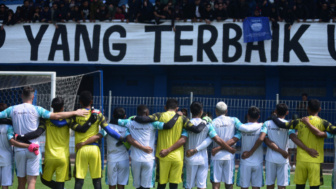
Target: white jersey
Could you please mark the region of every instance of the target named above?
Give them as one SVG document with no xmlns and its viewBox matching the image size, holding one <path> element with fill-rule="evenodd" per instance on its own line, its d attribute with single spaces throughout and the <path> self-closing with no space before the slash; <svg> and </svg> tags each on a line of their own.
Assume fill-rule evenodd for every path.
<svg viewBox="0 0 336 189">
<path fill-rule="evenodd" d="M 209 124 L 199 133 L 195 133 L 188 131 L 188 139 L 185 146 L 185 152 L 190 149 L 194 149 L 198 146 L 209 136 L 212 138 L 218 135 L 211 124 Z M 199 151 L 194 155 L 190 157 L 185 156 L 185 160 L 188 164 L 193 165 L 200 165 L 207 164 L 208 162 L 208 157 L 207 150 L 203 149 Z M 194 118 L 190 120 L 193 125 L 199 125 L 203 120 L 200 118 Z"/>
<path fill-rule="evenodd" d="M 113 162 L 117 162 L 129 159 L 129 155 L 127 149 L 124 145 L 116 146 L 116 145 L 118 142 L 119 141 L 115 139 L 109 135 L 108 134 L 106 141 L 107 141 L 107 145 L 108 161 Z M 109 127 L 115 131 L 120 134 L 121 137 L 125 138 L 126 136 L 126 130 L 127 128 L 112 124 L 109 124 L 108 127 Z"/>
<path fill-rule="evenodd" d="M 237 118 L 233 117 L 229 117 L 224 115 L 221 115 L 213 120 L 212 124 L 215 130 L 219 137 L 225 141 L 227 141 L 234 137 L 237 132 L 236 129 L 236 124 L 239 124 L 240 122 Z M 229 152 L 225 150 L 220 150 L 215 156 L 211 156 L 211 159 L 214 160 L 229 160 L 234 159 L 234 154 L 232 154 Z M 214 143 L 213 146 L 213 148 L 220 146 L 216 143 Z M 240 135 L 236 135 L 236 136 L 238 139 Z"/>
<path fill-rule="evenodd" d="M 123 125 L 128 128 L 126 136 L 131 135 L 133 139 L 134 139 L 142 145 L 151 147 L 153 150 L 153 152 L 149 154 L 140 149 L 133 146 L 132 145 L 130 149 L 131 151 L 131 156 L 132 160 L 136 160 L 138 162 L 149 162 L 155 159 L 155 150 L 154 152 L 155 146 L 156 130 L 158 129 L 162 129 L 164 123 L 160 122 L 156 122 L 144 124 L 137 123 L 136 121 L 123 120 L 119 120 L 118 123 L 119 125 Z"/>
<path fill-rule="evenodd" d="M 241 148 L 241 152 L 250 151 L 259 137 L 261 132 L 263 132 L 267 134 L 267 128 L 260 123 L 248 123 L 244 125 L 250 126 L 248 125 L 255 125 L 259 127 L 260 128 L 256 131 L 248 133 L 244 132 L 241 133 L 241 144 L 242 144 Z M 262 163 L 263 161 L 263 149 L 261 144 L 254 153 L 249 158 L 245 159 L 242 159 L 241 157 L 241 164 L 252 166 L 258 165 Z"/>
<path fill-rule="evenodd" d="M 50 112 L 41 107 L 32 105 L 32 104 L 27 103 L 23 103 L 23 104 L 12 106 L 1 112 L 0 113 L 0 118 L 12 118 L 14 132 L 17 134 L 22 135 L 34 131 L 38 128 L 39 124 L 39 118 L 41 117 L 47 119 L 49 119 L 51 114 Z M 35 143 L 39 144 L 38 139 L 39 138 L 30 140 L 31 143 Z M 15 148 L 16 151 L 25 150 L 22 148 Z"/>
<path fill-rule="evenodd" d="M 3 124 L 1 124 L 0 127 L 0 167 L 7 166 L 12 164 L 12 149 L 7 136 L 8 136 L 7 134 L 9 130 L 12 130 L 12 126 Z"/>
<path fill-rule="evenodd" d="M 272 120 L 264 122 L 264 125 L 267 129 L 267 134 L 268 138 L 274 142 L 278 147 L 286 151 L 288 151 L 289 134 L 292 132 L 291 130 L 283 129 L 276 126 Z M 266 161 L 279 164 L 283 164 L 288 163 L 288 158 L 285 159 L 281 154 L 275 151 L 268 147 L 267 146 Z M 281 120 L 283 122 L 287 122 L 287 121 L 283 119 L 278 119 Z"/>
</svg>

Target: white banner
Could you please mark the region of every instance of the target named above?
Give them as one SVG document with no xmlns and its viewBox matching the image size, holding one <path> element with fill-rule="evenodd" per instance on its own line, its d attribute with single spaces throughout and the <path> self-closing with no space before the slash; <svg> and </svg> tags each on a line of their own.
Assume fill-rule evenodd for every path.
<svg viewBox="0 0 336 189">
<path fill-rule="evenodd" d="M 54 64 L 93 64 L 116 65 L 267 65 L 300 66 L 304 65 L 317 66 L 336 66 L 335 24 L 313 23 L 294 24 L 290 30 L 286 29 L 288 25 L 279 22 L 279 29 L 271 31 L 274 39 L 257 43 L 243 43 L 242 23 L 226 22 L 214 22 L 209 25 L 202 23 L 177 23 L 175 33 L 170 26 L 170 22 L 158 25 L 131 23 L 105 23 L 93 23 L 79 24 L 71 23 L 59 24 L 57 30 L 53 24 L 36 23 L 32 24 L 19 24 L 12 26 L 4 26 L 5 30 L 0 31 L 0 63 L 9 64 L 13 63 Z"/>
</svg>

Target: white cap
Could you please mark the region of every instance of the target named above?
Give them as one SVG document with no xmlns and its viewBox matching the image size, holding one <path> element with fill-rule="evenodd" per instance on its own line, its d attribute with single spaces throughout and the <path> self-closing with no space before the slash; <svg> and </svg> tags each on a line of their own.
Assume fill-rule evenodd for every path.
<svg viewBox="0 0 336 189">
<path fill-rule="evenodd" d="M 221 101 L 217 103 L 216 106 L 216 110 L 218 110 L 220 112 L 225 112 L 227 110 L 227 106 L 225 102 Z"/>
</svg>

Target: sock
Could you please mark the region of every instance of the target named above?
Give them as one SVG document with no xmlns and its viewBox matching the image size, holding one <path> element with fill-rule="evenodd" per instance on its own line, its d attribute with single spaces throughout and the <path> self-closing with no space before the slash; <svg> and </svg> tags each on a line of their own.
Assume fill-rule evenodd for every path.
<svg viewBox="0 0 336 189">
<path fill-rule="evenodd" d="M 297 183 L 296 188 L 297 189 L 305 189 L 305 185 L 298 185 Z"/>
<path fill-rule="evenodd" d="M 320 186 L 310 186 L 310 189 L 319 189 Z"/>
<path fill-rule="evenodd" d="M 101 178 L 95 178 L 97 179 L 92 179 L 93 184 L 94 188 L 95 189 L 101 189 L 102 188 L 101 183 Z"/>
<path fill-rule="evenodd" d="M 173 183 L 169 183 L 169 189 L 177 189 L 178 188 L 178 184 Z"/>
<path fill-rule="evenodd" d="M 165 189 L 166 188 L 166 184 L 158 184 L 158 185 L 157 189 Z"/>
<path fill-rule="evenodd" d="M 64 182 L 55 182 L 55 186 L 54 189 L 64 189 Z"/>
<path fill-rule="evenodd" d="M 84 179 L 77 179 L 76 177 L 75 182 L 75 189 L 82 189 L 84 183 Z"/>
<path fill-rule="evenodd" d="M 44 179 L 43 179 L 42 175 L 40 178 L 42 183 L 46 186 L 50 188 L 53 188 L 56 184 L 56 182 L 51 180 L 52 181 L 47 181 Z"/>
</svg>

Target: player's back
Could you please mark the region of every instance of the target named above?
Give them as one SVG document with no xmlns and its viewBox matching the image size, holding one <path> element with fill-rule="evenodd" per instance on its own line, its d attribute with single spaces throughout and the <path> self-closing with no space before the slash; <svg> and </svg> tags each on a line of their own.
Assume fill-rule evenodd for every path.
<svg viewBox="0 0 336 189">
<path fill-rule="evenodd" d="M 123 145 L 117 146 L 118 140 L 117 140 L 109 135 L 108 134 L 106 138 L 107 146 L 107 150 L 109 161 L 116 162 L 124 160 L 129 158 L 128 152 L 126 147 Z M 122 127 L 118 125 L 112 124 L 108 124 L 107 128 L 108 127 L 109 127 L 115 131 L 120 134 L 121 137 L 125 138 L 127 129 L 126 127 Z"/>
<path fill-rule="evenodd" d="M 70 137 L 69 126 L 67 125 L 60 127 L 54 125 L 51 120 L 46 120 L 46 133 L 45 154 L 45 158 L 47 159 L 51 159 L 68 158 L 69 156 L 69 143 Z"/>
<path fill-rule="evenodd" d="M 151 147 L 153 150 L 153 152 L 149 154 L 133 146 L 131 146 L 131 156 L 132 160 L 135 160 L 139 162 L 146 162 L 150 160 L 155 159 L 154 153 L 156 133 L 156 129 L 150 124 L 152 123 L 142 124 L 138 123 L 135 121 L 131 121 L 128 129 L 132 137 L 142 145 Z"/>
<path fill-rule="evenodd" d="M 157 157 L 162 160 L 171 161 L 182 161 L 183 159 L 183 151 L 184 153 L 183 146 L 179 148 L 170 153 L 165 157 L 163 158 L 159 156 L 160 151 L 163 149 L 167 149 L 180 139 L 182 133 L 183 123 L 183 117 L 185 116 L 179 116 L 173 128 L 172 129 L 164 130 L 159 130 L 158 133 L 156 156 Z M 166 123 L 169 121 L 175 116 L 176 112 L 174 111 L 166 111 L 168 112 L 163 112 L 160 117 L 158 121 Z"/>
<path fill-rule="evenodd" d="M 248 133 L 244 132 L 241 133 L 241 152 L 250 151 L 259 137 L 260 136 L 262 124 L 260 123 L 247 123 L 244 125 L 250 126 L 248 125 L 256 124 L 260 125 L 260 129 L 257 130 L 253 132 Z M 241 163 L 244 164 L 248 165 L 255 166 L 255 165 L 263 162 L 263 152 L 262 145 L 260 145 L 254 153 L 249 158 L 245 159 L 241 159 Z"/>
<path fill-rule="evenodd" d="M 194 149 L 198 146 L 208 137 L 209 125 L 203 129 L 200 133 L 195 133 L 188 131 L 188 139 L 185 146 L 185 151 L 190 149 Z M 203 150 L 190 157 L 185 157 L 185 160 L 188 162 L 192 164 L 202 164 L 207 163 L 207 149 Z M 200 118 L 194 118 L 190 120 L 193 125 L 199 125 L 203 120 Z"/>
<path fill-rule="evenodd" d="M 286 151 L 288 150 L 289 132 L 287 129 L 283 129 L 276 126 L 274 122 L 270 120 L 271 121 L 267 121 L 263 124 L 266 126 L 267 130 L 267 134 L 269 139 L 273 141 L 278 147 Z M 280 153 L 276 152 L 270 148 L 268 146 L 266 154 L 266 161 L 281 164 L 288 162 L 288 159 L 283 157 Z M 287 121 L 283 119 L 279 119 L 282 120 L 280 121 L 287 122 Z"/>
<path fill-rule="evenodd" d="M 319 137 L 315 136 L 305 124 L 301 122 L 299 122 L 296 128 L 297 128 L 298 132 L 298 138 L 309 148 L 315 149 L 319 154 L 319 156 L 315 158 L 311 157 L 308 153 L 298 146 L 297 151 L 297 161 L 306 162 L 319 163 L 323 163 L 324 159 L 324 138 Z M 320 130 L 323 131 L 325 130 L 323 123 L 324 123 L 323 119 L 322 119 L 317 116 L 309 116 L 309 120 L 311 124 Z"/>
<path fill-rule="evenodd" d="M 85 133 L 75 132 L 75 144 L 86 141 L 86 140 L 95 135 L 99 132 L 99 126 L 103 117 L 104 116 L 100 113 L 99 112 L 97 121 L 90 126 L 90 127 Z M 87 122 L 91 115 L 91 111 L 88 112 L 90 113 L 83 117 L 77 116 L 76 115 L 75 122 L 81 125 L 83 125 Z M 98 109 L 97 111 L 99 111 Z"/>
<path fill-rule="evenodd" d="M 0 124 L 0 166 L 6 166 L 11 164 L 12 160 L 12 149 L 10 144 L 8 140 L 7 134 L 8 128 L 9 130 L 10 125 Z"/>
<path fill-rule="evenodd" d="M 232 138 L 235 134 L 235 124 L 234 119 L 237 119 L 233 117 L 224 116 L 226 115 L 221 115 L 213 120 L 212 124 L 218 136 L 225 141 L 227 141 Z M 229 160 L 233 158 L 235 156 L 229 152 L 225 150 L 220 150 L 216 155 L 211 157 L 214 160 Z M 220 146 L 216 143 L 212 143 L 214 148 Z"/>
</svg>

